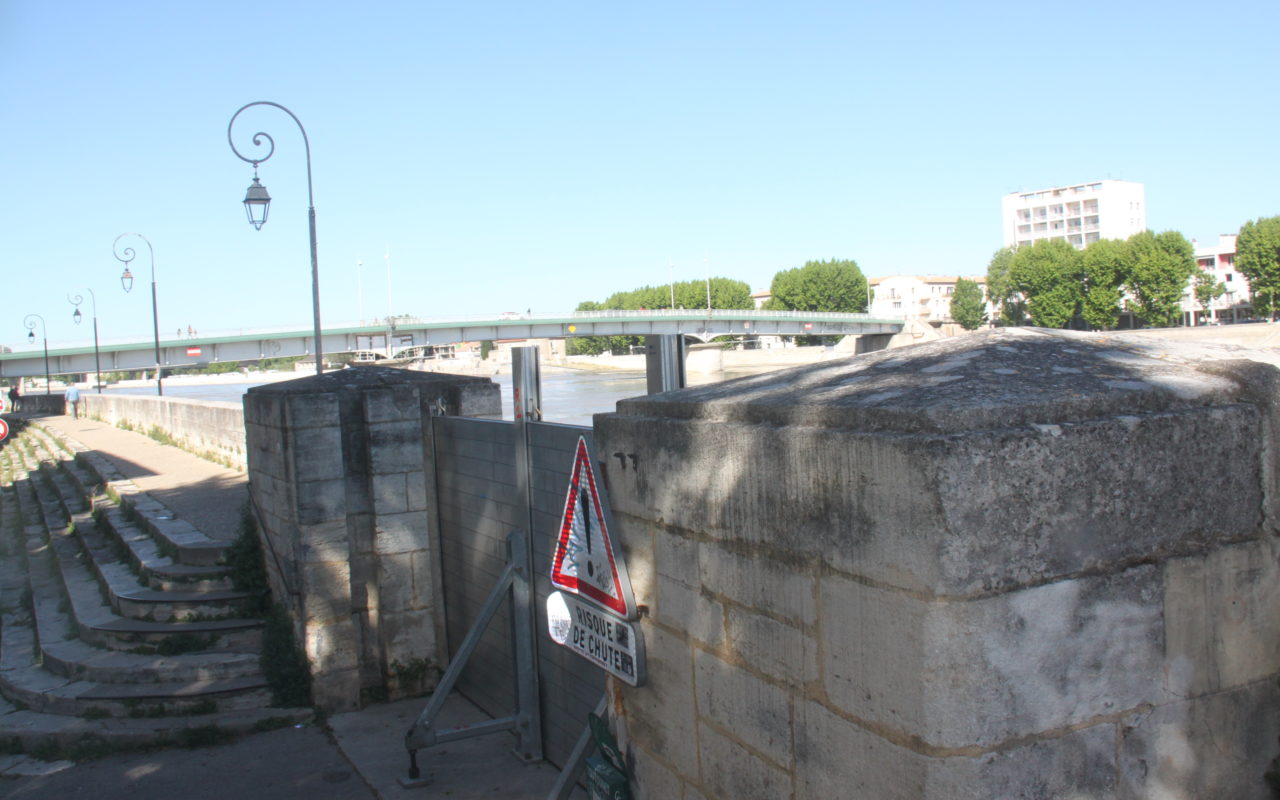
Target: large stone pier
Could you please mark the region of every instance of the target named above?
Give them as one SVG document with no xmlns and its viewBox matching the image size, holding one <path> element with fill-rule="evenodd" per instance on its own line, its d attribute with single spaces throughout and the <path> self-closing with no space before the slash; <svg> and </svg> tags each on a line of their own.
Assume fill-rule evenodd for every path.
<svg viewBox="0 0 1280 800">
<path fill-rule="evenodd" d="M 499 389 L 490 380 L 374 367 L 363 367 L 250 389 L 244 401 L 250 491 L 261 522 L 273 597 L 287 605 L 311 666 L 316 704 L 330 711 L 357 708 L 365 697 L 382 697 L 422 687 L 398 687 L 397 676 L 429 674 L 448 662 L 442 650 L 444 625 L 430 422 L 432 414 L 499 417 Z"/>
<path fill-rule="evenodd" d="M 596 416 L 597 451 L 609 461 L 608 486 L 644 623 L 650 682 L 636 689 L 612 683 L 614 721 L 633 768 L 633 796 L 655 800 L 787 798 L 1267 798 L 1263 774 L 1280 749 L 1280 584 L 1277 566 L 1277 371 L 1264 356 L 1166 342 L 1024 329 L 991 332 L 619 403 L 618 413 Z"/>
</svg>

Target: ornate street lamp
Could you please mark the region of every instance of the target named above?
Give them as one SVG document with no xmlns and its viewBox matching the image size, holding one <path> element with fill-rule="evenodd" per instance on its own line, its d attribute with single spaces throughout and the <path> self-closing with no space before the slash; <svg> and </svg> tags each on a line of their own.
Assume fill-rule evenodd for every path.
<svg viewBox="0 0 1280 800">
<path fill-rule="evenodd" d="M 48 356 L 47 337 L 47 328 L 44 318 L 37 314 L 29 314 L 24 319 L 24 325 L 29 330 L 28 337 L 29 344 L 34 345 L 36 337 L 34 331 L 36 324 L 35 320 L 39 320 L 41 326 L 44 352 L 44 359 L 46 382 L 46 395 L 51 393 L 50 386 L 51 380 Z"/>
<path fill-rule="evenodd" d="M 320 304 L 317 251 L 316 222 L 312 184 L 312 174 L 309 141 L 305 129 L 295 115 L 286 107 L 270 101 L 258 101 L 244 105 L 233 114 L 228 126 L 228 141 L 233 153 L 242 160 L 252 164 L 254 171 L 253 181 L 247 189 L 244 204 L 249 222 L 259 231 L 267 219 L 271 197 L 258 178 L 258 165 L 269 159 L 274 153 L 274 140 L 265 131 L 253 134 L 252 141 L 255 147 L 267 146 L 266 153 L 257 158 L 245 156 L 236 147 L 231 133 L 234 123 L 240 114 L 250 107 L 264 105 L 282 110 L 297 124 L 303 137 L 307 169 L 309 233 L 311 266 L 314 339 L 314 350 L 317 374 L 323 374 L 323 350 L 321 337 Z"/>
<path fill-rule="evenodd" d="M 154 258 L 154 251 L 148 239 L 140 234 L 136 233 L 125 233 L 118 236 L 113 244 L 113 255 L 126 266 L 121 277 L 122 287 L 126 293 L 130 292 L 133 284 L 133 276 L 128 266 L 136 255 L 134 249 L 130 247 L 118 248 L 121 239 L 127 236 L 134 236 L 146 243 L 149 252 L 151 275 L 151 294 L 153 314 L 153 331 L 156 366 L 156 383 L 158 395 L 163 395 L 161 357 L 158 330 L 158 313 Z"/>
<path fill-rule="evenodd" d="M 102 390 L 98 328 L 96 313 L 96 297 L 91 289 L 86 288 L 90 295 L 93 319 L 95 362 L 95 385 L 99 394 Z M 72 320 L 78 325 L 82 322 L 82 314 L 79 307 L 83 300 L 82 295 L 68 295 L 68 299 L 75 307 Z"/>
</svg>

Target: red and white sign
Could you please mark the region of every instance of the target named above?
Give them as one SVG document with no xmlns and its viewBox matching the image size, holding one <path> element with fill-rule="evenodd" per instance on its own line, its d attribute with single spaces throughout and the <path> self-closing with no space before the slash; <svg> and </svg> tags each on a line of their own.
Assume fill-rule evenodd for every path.
<svg viewBox="0 0 1280 800">
<path fill-rule="evenodd" d="M 188 346 L 186 349 L 186 355 L 189 357 L 196 357 L 201 355 L 203 350 L 198 346 Z"/>
<path fill-rule="evenodd" d="M 552 558 L 551 582 L 555 587 L 591 600 L 624 619 L 634 617 L 634 600 L 624 564 L 616 556 L 606 506 L 602 503 L 599 481 L 584 438 L 580 436 L 576 451 L 560 531 Z"/>
<path fill-rule="evenodd" d="M 9 434 L 9 427 L 8 423 L 4 420 L 0 418 L 0 440 L 6 439 Z"/>
</svg>

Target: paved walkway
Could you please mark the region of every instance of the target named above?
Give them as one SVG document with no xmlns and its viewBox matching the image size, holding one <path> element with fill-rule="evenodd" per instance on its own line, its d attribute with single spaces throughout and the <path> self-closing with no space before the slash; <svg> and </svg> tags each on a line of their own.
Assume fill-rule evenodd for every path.
<svg viewBox="0 0 1280 800">
<path fill-rule="evenodd" d="M 205 748 L 113 756 L 74 766 L 51 775 L 0 780 L 0 798 L 92 798 L 96 800 L 131 800 L 175 797 L 184 800 L 290 800 L 374 800 L 412 800 L 433 798 L 505 800 L 544 800 L 558 773 L 550 764 L 523 765 L 511 752 L 515 740 L 507 734 L 488 735 L 419 751 L 419 765 L 433 783 L 407 791 L 397 783 L 409 767 L 402 736 L 428 702 L 422 698 L 372 706 L 356 712 L 334 715 L 322 726 L 302 726 L 253 735 L 230 744 Z M 47 416 L 38 421 L 112 460 L 130 480 L 210 537 L 234 539 L 248 491 L 245 475 L 133 432 L 83 418 Z M 464 698 L 454 694 L 445 705 L 441 724 L 452 728 L 484 721 L 489 717 Z M 578 788 L 572 798 L 582 800 L 586 794 Z"/>
<path fill-rule="evenodd" d="M 233 540 L 238 532 L 242 508 L 248 499 L 246 473 L 219 465 L 172 446 L 162 444 L 147 436 L 83 417 L 77 420 L 69 416 L 46 416 L 37 418 L 40 423 L 76 440 L 110 460 L 129 479 L 142 490 L 212 539 Z"/>
</svg>

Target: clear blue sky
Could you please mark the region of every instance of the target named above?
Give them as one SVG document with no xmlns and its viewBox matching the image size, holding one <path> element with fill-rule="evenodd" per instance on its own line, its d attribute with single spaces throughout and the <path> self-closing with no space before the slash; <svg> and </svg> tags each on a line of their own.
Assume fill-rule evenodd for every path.
<svg viewBox="0 0 1280 800">
<path fill-rule="evenodd" d="M 260 129 L 275 137 L 278 152 L 259 171 L 274 199 L 269 223 L 259 232 L 247 225 L 241 202 L 253 171 L 228 148 L 226 125 L 237 108 L 256 99 L 280 102 L 301 118 L 311 140 L 324 322 L 354 321 L 388 313 L 385 249 L 390 247 L 394 313 L 430 317 L 509 311 L 557 311 L 641 285 L 667 283 L 669 257 L 677 280 L 702 279 L 706 269 L 765 288 L 777 270 L 828 257 L 854 258 L 867 274 L 982 273 L 1000 242 L 999 199 L 1008 192 L 1112 177 L 1145 183 L 1149 226 L 1208 241 L 1252 218 L 1280 214 L 1276 77 L 1280 2 L 1080 2 L 1064 4 L 649 2 L 181 2 L 0 0 L 0 214 L 5 278 L 0 343 L 25 347 L 24 314 L 43 314 L 52 344 L 89 338 L 88 325 L 73 326 L 67 292 L 94 289 L 103 338 L 150 336 L 149 267 L 145 253 L 132 265 L 138 284 L 125 296 L 110 246 L 119 233 L 140 231 L 154 244 L 162 337 L 190 324 L 202 334 L 265 325 L 310 326 L 311 313 L 304 157 L 297 127 L 282 113 L 267 109 L 237 125 L 238 144 Z"/>
</svg>

